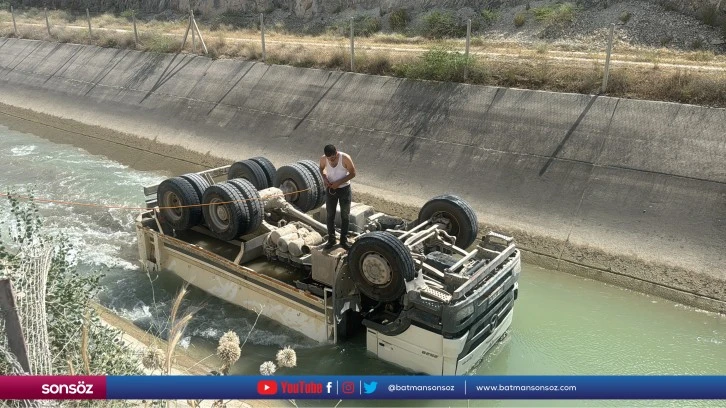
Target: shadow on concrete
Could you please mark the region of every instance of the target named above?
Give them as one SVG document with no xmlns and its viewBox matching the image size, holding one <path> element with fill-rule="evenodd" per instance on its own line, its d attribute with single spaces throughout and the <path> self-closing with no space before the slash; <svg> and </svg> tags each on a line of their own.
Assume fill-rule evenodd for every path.
<svg viewBox="0 0 726 408">
<path fill-rule="evenodd" d="M 85 96 L 89 95 L 90 92 L 100 83 L 104 80 L 109 73 L 113 71 L 120 62 L 124 60 L 125 56 L 130 52 L 128 50 L 124 55 L 117 59 L 117 60 L 109 69 L 103 68 L 107 71 L 98 79 L 93 79 L 93 85 L 88 89 L 84 95 Z M 123 50 L 118 50 L 114 56 L 111 60 L 112 62 Z M 107 66 L 111 65 L 110 60 Z"/>
<path fill-rule="evenodd" d="M 294 127 L 293 131 L 297 129 L 307 118 L 311 113 L 327 95 L 343 76 L 344 74 L 341 73 L 322 95 L 318 99 L 311 108 L 298 122 Z M 292 134 L 292 131 L 289 133 Z M 332 73 L 329 74 L 332 75 Z"/>
<path fill-rule="evenodd" d="M 570 128 L 563 139 L 551 155 L 546 164 L 542 168 L 539 173 L 539 176 L 542 176 L 547 170 L 564 146 L 591 108 L 599 95 L 593 95 L 588 104 L 580 115 Z"/>
<path fill-rule="evenodd" d="M 65 67 L 77 58 L 78 55 L 84 50 L 84 46 L 78 46 L 78 48 L 71 54 L 69 58 L 60 65 L 44 82 L 45 83 L 46 83 L 53 78 Z"/>
<path fill-rule="evenodd" d="M 186 59 L 186 55 L 182 57 L 182 59 L 176 63 L 174 67 L 170 69 L 174 62 L 180 54 L 175 54 L 160 76 L 157 81 L 147 93 L 141 100 L 140 103 L 142 103 L 150 96 L 169 80 L 187 66 L 195 57 L 194 55 L 190 58 Z M 168 71 L 170 71 L 168 75 L 166 75 Z"/>
<path fill-rule="evenodd" d="M 249 72 L 256 64 L 256 62 L 251 62 L 249 68 L 235 81 L 233 85 L 229 87 L 229 88 L 207 113 L 209 116 L 229 94 L 241 81 Z"/>
</svg>

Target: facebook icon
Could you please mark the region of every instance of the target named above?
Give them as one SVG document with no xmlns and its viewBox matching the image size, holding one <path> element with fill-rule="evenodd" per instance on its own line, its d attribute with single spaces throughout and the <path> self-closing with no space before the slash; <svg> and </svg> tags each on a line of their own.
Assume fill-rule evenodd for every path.
<svg viewBox="0 0 726 408">
<path fill-rule="evenodd" d="M 327 393 L 330 394 L 331 392 L 332 386 L 332 382 L 327 382 L 326 389 L 327 387 Z"/>
</svg>

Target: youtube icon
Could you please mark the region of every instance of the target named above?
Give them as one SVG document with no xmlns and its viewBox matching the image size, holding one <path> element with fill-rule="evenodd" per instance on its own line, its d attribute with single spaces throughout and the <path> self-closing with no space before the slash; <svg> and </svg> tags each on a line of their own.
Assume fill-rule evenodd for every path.
<svg viewBox="0 0 726 408">
<path fill-rule="evenodd" d="M 262 380 L 257 383 L 257 390 L 258 394 L 263 395 L 273 395 L 277 393 L 278 385 L 276 381 L 270 380 Z"/>
</svg>

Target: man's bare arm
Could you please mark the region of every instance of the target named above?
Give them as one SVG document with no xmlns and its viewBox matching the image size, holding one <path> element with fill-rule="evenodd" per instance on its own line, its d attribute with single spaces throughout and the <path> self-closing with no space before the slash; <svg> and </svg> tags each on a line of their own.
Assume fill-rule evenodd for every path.
<svg viewBox="0 0 726 408">
<path fill-rule="evenodd" d="M 324 171 L 326 166 L 326 160 L 325 156 L 322 156 L 319 161 L 319 169 L 326 187 L 330 187 L 331 185 Z"/>
</svg>

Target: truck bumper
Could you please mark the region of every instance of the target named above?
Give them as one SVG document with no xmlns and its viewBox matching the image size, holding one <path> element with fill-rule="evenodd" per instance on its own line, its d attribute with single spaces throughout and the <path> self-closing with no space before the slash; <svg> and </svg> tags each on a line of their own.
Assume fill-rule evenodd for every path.
<svg viewBox="0 0 726 408">
<path fill-rule="evenodd" d="M 387 336 L 369 328 L 367 332 L 367 350 L 382 360 L 416 373 L 434 375 L 459 375 L 466 374 L 477 366 L 488 352 L 507 331 L 511 325 L 513 318 L 513 309 L 506 316 L 489 336 L 466 355 L 459 357 L 465 346 L 469 333 L 455 339 L 445 339 L 439 334 L 413 325 L 397 336 Z"/>
</svg>

